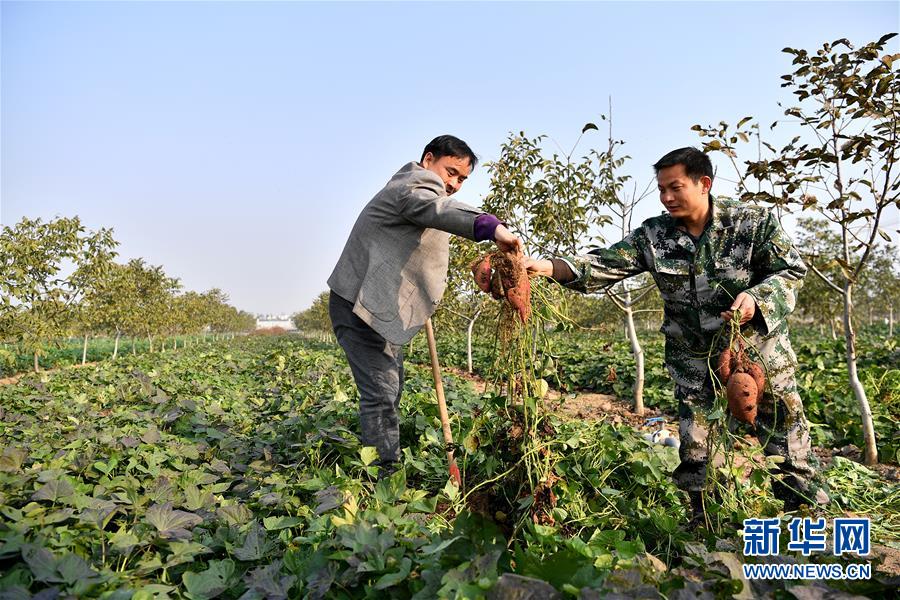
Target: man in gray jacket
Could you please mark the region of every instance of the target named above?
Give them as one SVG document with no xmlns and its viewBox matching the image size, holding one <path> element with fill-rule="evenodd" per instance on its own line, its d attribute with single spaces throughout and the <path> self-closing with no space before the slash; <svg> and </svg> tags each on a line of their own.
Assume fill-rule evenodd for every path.
<svg viewBox="0 0 900 600">
<path fill-rule="evenodd" d="M 330 289 L 329 312 L 337 340 L 345 352 L 360 394 L 361 441 L 365 446 L 375 446 L 379 454 L 380 478 L 395 470 L 400 459 L 398 407 L 403 385 L 403 346 L 418 332 L 435 310 L 444 292 L 449 261 L 449 233 L 478 241 L 493 240 L 501 250 L 520 251 L 521 243 L 496 217 L 449 198 L 459 190 L 474 168 L 478 158 L 465 142 L 449 134 L 433 139 L 424 149 L 420 162 L 411 162 L 402 167 L 365 207 L 357 219 L 338 262 L 328 281 Z"/>
</svg>

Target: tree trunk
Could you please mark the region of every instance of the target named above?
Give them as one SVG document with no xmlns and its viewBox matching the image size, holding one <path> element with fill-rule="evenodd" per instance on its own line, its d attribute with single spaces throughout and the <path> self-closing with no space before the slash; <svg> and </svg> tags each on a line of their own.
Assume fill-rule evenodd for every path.
<svg viewBox="0 0 900 600">
<path fill-rule="evenodd" d="M 38 359 L 38 354 L 36 351 L 34 354 L 34 371 L 39 373 L 40 369 Z"/>
<path fill-rule="evenodd" d="M 173 350 L 177 350 L 177 337 L 173 339 Z"/>
<path fill-rule="evenodd" d="M 878 463 L 877 448 L 872 414 L 865 390 L 858 377 L 855 333 L 852 322 L 852 283 L 846 282 L 844 290 L 844 326 L 849 383 L 859 406 L 862 422 L 865 447 L 863 457 L 865 465 L 873 465 Z"/>
<path fill-rule="evenodd" d="M 893 309 L 893 304 L 891 304 L 889 308 L 889 337 L 893 337 L 894 326 Z"/>
<path fill-rule="evenodd" d="M 148 335 L 149 348 L 149 352 L 152 353 L 153 351 L 153 341 L 152 336 Z"/>
<path fill-rule="evenodd" d="M 631 298 L 630 291 L 625 291 L 625 306 L 626 328 L 636 366 L 635 381 L 633 389 L 634 413 L 639 416 L 643 416 L 644 412 L 643 394 L 644 380 L 644 354 L 637 335 L 634 323 L 633 312 L 631 306 Z"/>
<path fill-rule="evenodd" d="M 830 318 L 829 321 L 831 333 L 831 336 L 832 340 L 837 340 L 837 338 L 835 326 L 835 318 Z"/>
<path fill-rule="evenodd" d="M 82 360 L 82 365 L 86 365 L 86 357 L 88 345 L 88 334 L 85 334 L 84 339 L 83 349 Z"/>
<path fill-rule="evenodd" d="M 473 372 L 472 344 L 473 328 L 476 321 L 481 312 L 479 309 L 475 314 L 470 321 L 467 330 L 467 370 L 471 375 Z"/>
<path fill-rule="evenodd" d="M 131 338 L 132 346 L 131 344 L 132 354 L 135 355 L 136 355 L 136 347 L 135 338 L 133 337 Z"/>
<path fill-rule="evenodd" d="M 117 357 L 120 335 L 121 335 L 119 331 L 117 329 L 116 338 L 115 336 L 114 351 L 112 357 L 115 360 Z"/>
</svg>

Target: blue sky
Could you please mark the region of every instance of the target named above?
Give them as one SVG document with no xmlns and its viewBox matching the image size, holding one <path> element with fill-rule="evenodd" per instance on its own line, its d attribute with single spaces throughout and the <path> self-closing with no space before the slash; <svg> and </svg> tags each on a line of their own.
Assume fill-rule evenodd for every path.
<svg viewBox="0 0 900 600">
<path fill-rule="evenodd" d="M 755 115 L 767 124 L 781 116 L 776 101 L 787 99 L 778 79 L 791 67 L 783 46 L 813 49 L 843 36 L 860 45 L 900 28 L 898 2 L 692 3 L 231 3 L 23 3 L 1 2 L 0 84 L 0 223 L 10 226 L 23 217 L 80 216 L 89 228 L 114 227 L 122 259 L 141 257 L 181 279 L 186 289 L 223 288 L 238 308 L 255 312 L 292 312 L 306 307 L 321 291 L 359 211 L 403 163 L 417 159 L 425 142 L 448 132 L 467 140 L 483 160 L 495 159 L 508 133 L 547 134 L 568 150 L 585 122 L 597 120 L 612 96 L 616 137 L 625 140 L 630 172 L 640 182 L 650 181 L 652 163 L 667 150 L 699 142 L 689 126 Z M 456 197 L 476 205 L 488 190 L 488 172 L 478 168 Z M 605 133 L 592 132 L 578 150 L 604 146 Z M 640 207 L 640 217 L 659 213 L 657 199 L 651 197 Z"/>
</svg>

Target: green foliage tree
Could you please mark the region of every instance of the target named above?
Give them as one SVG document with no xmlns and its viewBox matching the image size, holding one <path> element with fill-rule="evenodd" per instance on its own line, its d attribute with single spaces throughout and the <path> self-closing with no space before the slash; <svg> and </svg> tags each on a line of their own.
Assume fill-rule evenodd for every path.
<svg viewBox="0 0 900 600">
<path fill-rule="evenodd" d="M 88 231 L 77 217 L 56 219 L 46 223 L 41 220 L 25 218 L 13 227 L 4 227 L 0 237 L 0 268 L 4 274 L 0 278 L 0 334 L 5 339 L 13 339 L 22 344 L 25 351 L 33 355 L 35 371 L 39 370 L 39 358 L 49 344 L 66 333 L 74 319 L 73 306 L 101 280 L 115 254 L 116 243 L 109 228 L 94 232 Z M 61 274 L 67 269 L 73 270 L 67 278 Z"/>
<path fill-rule="evenodd" d="M 783 76 L 783 87 L 789 88 L 798 102 L 784 111 L 792 120 L 774 123 L 772 127 L 788 126 L 795 135 L 780 150 L 759 136 L 759 127 L 750 116 L 742 120 L 732 129 L 724 122 L 712 127 L 693 126 L 705 140 L 703 149 L 722 152 L 731 158 L 740 180 L 739 191 L 743 200 L 770 203 L 785 209 L 793 207 L 814 211 L 832 223 L 841 239 L 840 252 L 832 259 L 840 266 L 838 276 L 830 276 L 812 264 L 813 273 L 842 298 L 846 359 L 850 385 L 859 406 L 866 445 L 864 459 L 867 465 L 877 463 L 877 449 L 869 401 L 857 371 L 857 345 L 853 319 L 855 290 L 880 237 L 890 242 L 890 236 L 882 227 L 882 219 L 888 207 L 900 207 L 900 78 L 900 54 L 886 54 L 886 45 L 897 34 L 890 34 L 856 49 L 846 38 L 827 43 L 814 53 L 802 49 L 784 48 L 784 52 L 793 57 L 793 71 Z M 758 160 L 748 160 L 743 171 L 738 167 L 736 146 L 757 137 Z"/>
<path fill-rule="evenodd" d="M 161 266 L 154 266 L 146 264 L 143 259 L 133 259 L 125 265 L 126 271 L 123 282 L 125 295 L 119 301 L 128 303 L 125 309 L 125 328 L 133 338 L 140 336 L 146 338 L 150 345 L 150 352 L 154 347 L 154 338 L 164 333 L 169 325 L 169 312 L 171 299 L 181 286 L 178 279 L 167 276 Z"/>
<path fill-rule="evenodd" d="M 300 332 L 314 333 L 319 335 L 331 333 L 332 329 L 328 308 L 330 292 L 327 290 L 320 293 L 313 301 L 310 307 L 304 310 L 294 313 L 291 318 L 294 325 Z"/>
<path fill-rule="evenodd" d="M 188 291 L 176 297 L 176 303 L 177 311 L 181 320 L 180 328 L 181 332 L 187 335 L 197 335 L 205 331 L 209 325 L 210 318 L 209 317 L 208 303 L 204 295 L 200 293 L 192 291 Z"/>
<path fill-rule="evenodd" d="M 586 247 L 592 230 L 601 228 L 612 221 L 604 208 L 618 201 L 606 186 L 600 184 L 602 158 L 598 152 L 592 151 L 580 158 L 572 158 L 585 132 L 599 129 L 592 122 L 584 126 L 581 135 L 567 154 L 553 153 L 550 158 L 545 158 L 543 146 L 546 136 L 527 138 L 523 131 L 516 135 L 510 135 L 507 142 L 502 145 L 500 159 L 487 165 L 491 175 L 490 191 L 483 203 L 484 209 L 497 215 L 520 235 L 526 247 L 526 253 L 540 253 L 546 255 L 575 254 Z"/>
</svg>

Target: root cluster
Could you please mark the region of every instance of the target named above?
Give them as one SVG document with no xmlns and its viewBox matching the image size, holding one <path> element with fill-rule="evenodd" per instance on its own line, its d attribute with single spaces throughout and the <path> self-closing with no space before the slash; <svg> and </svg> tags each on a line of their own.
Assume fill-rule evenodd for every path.
<svg viewBox="0 0 900 600">
<path fill-rule="evenodd" d="M 725 387 L 729 410 L 734 418 L 755 426 L 759 403 L 762 399 L 766 383 L 765 373 L 761 365 L 752 361 L 746 352 L 743 340 L 738 338 L 730 343 L 721 353 L 718 360 L 716 372 L 719 379 Z"/>
</svg>

